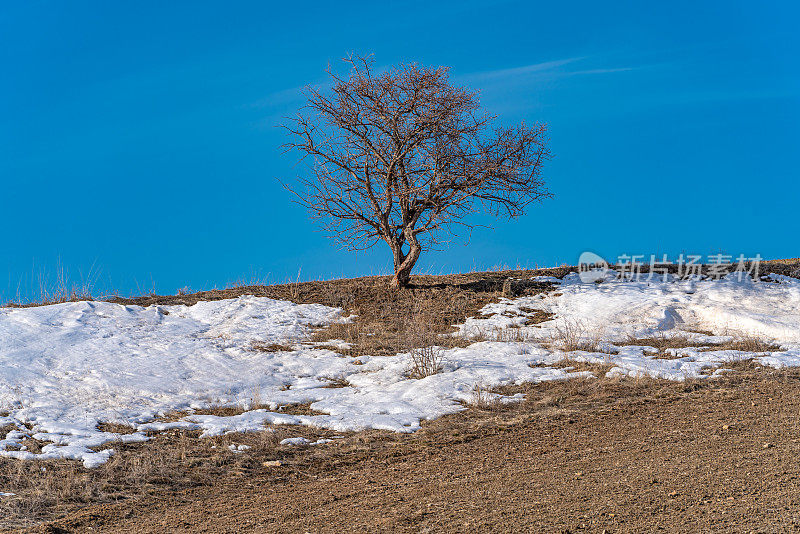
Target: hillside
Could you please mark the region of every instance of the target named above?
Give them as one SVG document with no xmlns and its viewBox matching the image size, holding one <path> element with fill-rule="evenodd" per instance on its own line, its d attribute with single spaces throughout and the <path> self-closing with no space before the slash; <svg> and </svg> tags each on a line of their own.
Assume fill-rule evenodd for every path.
<svg viewBox="0 0 800 534">
<path fill-rule="evenodd" d="M 33 525 L 87 507 L 89 516 L 79 514 L 61 525 L 81 530 L 97 518 L 149 514 L 153 497 L 170 501 L 189 490 L 194 496 L 189 508 L 172 517 L 196 531 L 204 509 L 235 498 L 225 492 L 249 494 L 252 484 L 269 484 L 275 499 L 292 479 L 321 499 L 316 480 L 332 477 L 337 491 L 365 493 L 353 484 L 393 485 L 390 475 L 377 476 L 373 469 L 410 469 L 408 475 L 440 499 L 414 501 L 423 512 L 405 510 L 386 527 L 454 526 L 457 502 L 464 506 L 464 525 L 481 519 L 468 508 L 491 501 L 492 483 L 504 495 L 502 480 L 486 470 L 509 473 L 511 485 L 538 487 L 546 504 L 561 511 L 547 516 L 518 513 L 527 499 L 509 499 L 507 514 L 516 510 L 520 527 L 545 520 L 575 528 L 581 518 L 570 514 L 569 499 L 587 499 L 580 488 L 602 473 L 626 500 L 654 494 L 622 487 L 629 466 L 646 462 L 654 480 L 670 476 L 670 466 L 652 464 L 650 452 L 674 459 L 696 440 L 698 457 L 720 455 L 721 437 L 730 438 L 743 464 L 752 463 L 751 451 L 772 455 L 774 446 L 791 447 L 790 426 L 796 424 L 794 415 L 768 417 L 767 398 L 791 409 L 797 402 L 794 384 L 800 363 L 800 285 L 794 264 L 769 263 L 771 273 L 756 283 L 742 278 L 622 282 L 582 283 L 573 268 L 415 277 L 413 288 L 398 292 L 387 289 L 385 277 L 248 287 L 181 295 L 0 309 L 0 456 L 0 503 L 6 527 Z M 457 449 L 462 451 L 450 481 L 468 480 L 456 498 L 428 476 Z M 338 509 L 334 499 L 298 516 L 297 528 L 311 525 Z M 707 480 L 684 481 L 687 490 L 671 489 L 668 497 L 701 493 L 719 482 L 715 471 Z M 603 450 L 608 457 L 591 477 L 590 454 L 570 455 L 572 438 L 587 450 Z M 252 515 L 259 526 L 282 525 L 291 506 Z M 614 524 L 621 511 L 586 520 L 586 525 Z M 724 434 L 700 435 L 721 420 Z M 237 518 L 252 516 L 244 495 Z M 705 422 L 680 417 L 685 411 L 704 414 Z M 522 467 L 526 454 L 545 463 Z M 754 504 L 734 494 L 730 506 Z M 609 447 L 623 431 L 623 448 Z M 218 530 L 237 530 L 239 518 Z M 96 505 L 121 500 L 120 504 L 95 510 Z M 406 483 L 396 497 L 416 486 Z M 558 475 L 544 467 L 558 464 Z M 343 472 L 356 482 L 341 482 Z M 654 443 L 673 443 L 665 450 Z"/>
</svg>

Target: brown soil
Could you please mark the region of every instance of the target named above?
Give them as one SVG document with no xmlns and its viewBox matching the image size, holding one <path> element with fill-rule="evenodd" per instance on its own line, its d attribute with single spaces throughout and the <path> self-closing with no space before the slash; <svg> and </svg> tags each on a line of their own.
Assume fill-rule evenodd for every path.
<svg viewBox="0 0 800 534">
<path fill-rule="evenodd" d="M 601 379 L 527 385 L 508 389 L 528 394 L 521 405 L 476 409 L 434 421 L 412 436 L 372 432 L 353 435 L 329 445 L 261 453 L 206 480 L 187 487 L 156 486 L 150 494 L 118 503 L 90 506 L 35 531 L 40 532 L 243 532 L 425 531 L 572 532 L 692 532 L 697 531 L 786 532 L 800 529 L 800 371 L 775 371 L 744 368 L 721 380 L 674 383 L 644 379 Z M 261 462 L 278 458 L 282 466 Z"/>
</svg>

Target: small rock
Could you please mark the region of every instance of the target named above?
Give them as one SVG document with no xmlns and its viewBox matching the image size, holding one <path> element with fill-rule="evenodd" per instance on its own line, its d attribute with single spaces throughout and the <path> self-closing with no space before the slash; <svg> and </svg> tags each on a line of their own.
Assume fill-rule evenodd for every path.
<svg viewBox="0 0 800 534">
<path fill-rule="evenodd" d="M 763 444 L 762 448 L 765 449 L 773 447 L 773 444 L 768 442 Z"/>
<path fill-rule="evenodd" d="M 730 425 L 728 424 L 726 424 L 722 426 L 723 431 L 724 430 L 728 430 L 730 429 Z"/>
<path fill-rule="evenodd" d="M 674 490 L 668 494 L 668 496 L 673 497 L 677 496 L 678 494 L 678 492 Z"/>
<path fill-rule="evenodd" d="M 279 467 L 284 464 L 279 460 L 274 460 L 272 461 L 264 461 L 261 466 L 268 467 Z"/>
</svg>

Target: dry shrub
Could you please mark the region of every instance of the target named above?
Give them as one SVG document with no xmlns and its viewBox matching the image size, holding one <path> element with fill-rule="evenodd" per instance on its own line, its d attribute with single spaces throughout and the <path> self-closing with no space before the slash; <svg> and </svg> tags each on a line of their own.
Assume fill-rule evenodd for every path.
<svg viewBox="0 0 800 534">
<path fill-rule="evenodd" d="M 410 365 L 405 374 L 410 378 L 415 379 L 421 379 L 438 373 L 442 371 L 444 360 L 444 348 L 437 346 L 428 346 L 411 349 L 410 353 Z"/>
<path fill-rule="evenodd" d="M 495 327 L 494 334 L 491 339 L 503 342 L 524 342 L 529 341 L 532 337 L 528 331 L 516 325 L 508 328 L 499 328 Z"/>
</svg>

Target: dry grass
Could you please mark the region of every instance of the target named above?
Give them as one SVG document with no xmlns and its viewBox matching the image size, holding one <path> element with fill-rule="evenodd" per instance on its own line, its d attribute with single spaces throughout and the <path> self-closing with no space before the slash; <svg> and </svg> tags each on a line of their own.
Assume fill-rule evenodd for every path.
<svg viewBox="0 0 800 534">
<path fill-rule="evenodd" d="M 0 459 L 0 487 L 18 496 L 0 499 L 0 528 L 17 527 L 34 524 L 64 510 L 82 506 L 89 503 L 117 502 L 122 499 L 135 499 L 165 488 L 175 491 L 212 483 L 217 479 L 229 477 L 233 471 L 252 469 L 254 457 L 275 454 L 276 437 L 274 432 L 267 432 L 198 439 L 198 433 L 172 431 L 159 435 L 150 443 L 139 445 L 113 445 L 118 452 L 104 465 L 96 469 L 86 470 L 76 461 L 40 461 L 34 462 Z M 248 444 L 253 454 L 246 456 L 232 454 L 226 447 L 232 442 Z"/>
<path fill-rule="evenodd" d="M 643 338 L 631 336 L 625 340 L 624 345 L 648 346 L 657 349 L 660 353 L 655 357 L 664 358 L 675 358 L 676 356 L 667 352 L 667 349 L 696 348 L 701 352 L 712 351 L 733 350 L 756 353 L 771 352 L 780 350 L 780 346 L 769 340 L 753 335 L 746 335 L 720 343 L 711 343 L 694 339 L 687 334 L 683 335 L 667 335 L 661 332 L 659 335 Z M 711 335 L 711 333 L 702 332 L 707 335 Z"/>
<path fill-rule="evenodd" d="M 550 341 L 551 345 L 565 352 L 581 351 L 596 352 L 600 352 L 600 343 L 602 340 L 602 333 L 598 331 L 587 328 L 585 324 L 579 321 L 563 320 L 556 323 L 554 327 L 554 332 Z"/>
<path fill-rule="evenodd" d="M 79 281 L 74 281 L 60 261 L 56 264 L 54 280 L 48 273 L 42 271 L 33 276 L 35 280 L 35 286 L 32 290 L 34 297 L 27 299 L 21 297 L 21 287 L 17 287 L 17 295 L 15 299 L 6 303 L 6 307 L 29 307 L 81 301 L 94 300 L 92 295 L 96 279 L 99 275 L 93 264 L 86 276 L 81 276 Z"/>
<path fill-rule="evenodd" d="M 630 336 L 624 341 L 624 345 L 629 346 L 645 346 L 652 347 L 658 350 L 658 354 L 656 357 L 672 358 L 666 353 L 667 349 L 676 349 L 694 347 L 700 348 L 709 346 L 709 342 L 700 342 L 693 339 L 687 334 L 668 335 L 664 333 L 658 333 L 657 335 L 646 337 L 640 337 Z"/>
<path fill-rule="evenodd" d="M 0 499 L 0 527 L 29 525 L 90 503 L 114 502 L 123 499 L 138 499 L 157 492 L 177 492 L 262 468 L 261 462 L 286 457 L 275 446 L 277 438 L 298 436 L 325 437 L 320 431 L 301 427 L 275 427 L 276 431 L 198 439 L 198 433 L 189 431 L 170 431 L 156 435 L 146 444 L 107 444 L 118 452 L 108 463 L 98 469 L 86 470 L 73 461 L 22 462 L 0 458 L 0 489 L 19 496 Z M 412 277 L 414 287 L 400 291 L 389 290 L 387 276 L 327 282 L 300 282 L 271 286 L 241 286 L 225 290 L 162 296 L 153 294 L 134 299 L 113 298 L 120 304 L 152 305 L 193 304 L 202 300 L 219 300 L 248 294 L 290 300 L 300 303 L 317 303 L 344 308 L 346 313 L 358 315 L 351 324 L 337 324 L 314 333 L 312 341 L 340 339 L 352 344 L 348 354 L 392 355 L 410 351 L 420 355 L 418 368 L 410 372 L 421 378 L 439 370 L 441 347 L 461 346 L 469 341 L 456 337 L 440 335 L 454 332 L 453 325 L 462 322 L 486 304 L 498 299 L 507 273 L 474 273 L 464 275 Z M 307 403 L 279 407 L 283 413 L 299 415 L 319 415 Z M 194 412 L 199 414 L 234 415 L 242 412 L 242 406 L 220 406 Z M 252 349 L 269 352 L 291 349 L 279 344 L 255 343 Z M 234 441 L 252 446 L 246 454 L 232 454 L 226 447 Z M 542 274 L 563 276 L 567 269 L 513 273 L 517 276 Z M 104 422 L 101 429 L 120 433 L 129 432 L 130 428 Z M 344 387 L 348 384 L 340 378 L 330 377 L 328 387 Z M 260 407 L 260 395 L 255 391 L 248 410 Z M 163 420 L 176 420 L 187 414 L 178 412 L 164 415 Z M 30 448 L 35 451 L 42 444 L 30 443 Z"/>
<path fill-rule="evenodd" d="M 524 402 L 466 411 L 427 422 L 415 434 L 401 435 L 373 431 L 356 434 L 322 447 L 308 447 L 288 457 L 289 449 L 278 447 L 275 458 L 283 465 L 254 471 L 182 492 L 157 491 L 139 501 L 88 509 L 52 526 L 72 532 L 141 530 L 156 531 L 313 531 L 344 523 L 357 531 L 384 530 L 396 532 L 491 530 L 561 532 L 649 532 L 660 526 L 666 532 L 743 530 L 757 532 L 772 529 L 790 531 L 795 524 L 798 468 L 796 435 L 800 377 L 796 369 L 791 372 L 765 370 L 735 374 L 718 380 L 683 383 L 618 377 L 518 385 L 502 390 L 504 394 L 525 393 Z"/>
<path fill-rule="evenodd" d="M 688 334 L 667 335 L 662 332 L 660 332 L 654 336 L 644 337 L 628 336 L 623 344 L 627 346 L 647 346 L 655 348 L 662 352 L 668 348 L 678 348 L 707 346 L 709 343 L 700 343 L 690 339 Z"/>
<path fill-rule="evenodd" d="M 84 469 L 79 462 L 65 460 L 35 461 L 22 461 L 0 458 L 0 489 L 17 495 L 0 499 L 0 529 L 26 527 L 62 515 L 67 511 L 79 509 L 93 503 L 135 502 L 154 494 L 177 495 L 192 488 L 220 484 L 266 470 L 264 466 L 277 459 L 285 464 L 299 452 L 295 448 L 279 446 L 283 438 L 301 436 L 313 440 L 323 437 L 332 437 L 336 433 L 306 427 L 277 426 L 260 432 L 200 438 L 198 431 L 173 430 L 153 435 L 152 440 L 143 444 L 108 444 L 118 452 L 105 464 L 95 469 Z M 307 404 L 285 408 L 287 413 L 313 414 Z M 250 447 L 245 453 L 238 454 L 231 451 L 228 446 L 241 444 Z M 236 413 L 236 408 L 227 407 L 209 411 L 219 415 Z"/>
<path fill-rule="evenodd" d="M 707 350 L 734 350 L 746 352 L 760 353 L 765 352 L 772 352 L 781 350 L 781 346 L 770 340 L 753 335 L 746 335 L 733 340 L 716 345 Z"/>
<path fill-rule="evenodd" d="M 534 310 L 529 308 L 521 307 L 521 311 L 528 313 L 533 313 L 526 320 L 524 324 L 526 326 L 533 326 L 554 319 L 555 315 L 554 313 L 542 310 Z"/>
<path fill-rule="evenodd" d="M 74 462 L 20 462 L 0 459 L 0 489 L 17 493 L 17 497 L 0 499 L 0 529 L 29 525 L 98 503 L 128 502 L 131 509 L 147 509 L 153 501 L 184 503 L 190 491 L 225 487 L 242 489 L 257 483 L 259 490 L 312 479 L 338 476 L 339 470 L 397 457 L 401 459 L 420 451 L 425 456 L 449 450 L 453 444 L 488 438 L 504 429 L 520 428 L 534 421 L 563 421 L 568 426 L 585 418 L 589 420 L 618 411 L 621 399 L 628 399 L 635 420 L 642 408 L 660 402 L 667 408 L 677 399 L 701 394 L 709 389 L 750 390 L 769 380 L 782 380 L 797 383 L 797 371 L 781 372 L 749 369 L 746 373 L 710 382 L 698 380 L 677 383 L 646 378 L 604 377 L 604 367 L 564 361 L 594 371 L 599 378 L 507 386 L 491 391 L 476 385 L 468 414 L 448 416 L 426 424 L 420 433 L 408 436 L 376 431 L 353 434 L 326 447 L 298 448 L 278 445 L 281 438 L 302 436 L 312 440 L 333 434 L 305 427 L 279 427 L 261 432 L 200 439 L 195 431 L 171 431 L 155 436 L 151 443 L 136 445 L 114 445 L 119 452 L 105 466 L 87 471 Z M 494 393 L 509 395 L 525 393 L 524 402 L 507 404 L 497 402 Z M 236 454 L 227 449 L 231 444 L 243 444 L 252 447 L 246 453 Z"/>
<path fill-rule="evenodd" d="M 604 363 L 602 364 L 579 361 L 569 357 L 565 357 L 557 362 L 550 364 L 541 364 L 540 367 L 547 367 L 565 369 L 576 372 L 585 371 L 591 372 L 596 377 L 605 377 L 606 373 L 614 367 L 609 363 Z"/>
<path fill-rule="evenodd" d="M 131 434 L 135 432 L 135 428 L 130 425 L 112 422 L 102 422 L 97 425 L 97 429 L 102 432 L 110 433 L 123 434 Z"/>
<path fill-rule="evenodd" d="M 348 287 L 349 299 L 339 299 L 346 312 L 357 316 L 353 323 L 335 324 L 314 334 L 311 341 L 322 342 L 337 339 L 350 344 L 350 348 L 340 352 L 350 356 L 373 355 L 392 355 L 434 345 L 446 348 L 465 346 L 476 341 L 453 335 L 455 330 L 453 326 L 476 314 L 481 307 L 500 298 L 503 282 L 508 273 L 477 273 L 466 275 L 453 275 L 442 277 L 425 276 L 413 277 L 414 286 L 408 290 L 396 291 L 386 288 L 386 280 L 381 278 L 359 279 Z M 549 286 L 543 284 L 528 291 L 545 291 Z M 517 339 L 518 333 L 504 333 Z"/>
<path fill-rule="evenodd" d="M 302 274 L 299 270 L 297 278 L 284 284 L 268 285 L 265 278 L 255 275 L 235 281 L 229 288 L 192 292 L 186 287 L 181 289 L 174 295 L 159 295 L 153 290 L 139 297 L 124 297 L 114 294 L 104 299 L 113 302 L 146 306 L 153 304 L 169 305 L 176 304 L 192 305 L 200 301 L 218 300 L 246 295 L 265 296 L 291 300 L 295 302 L 315 302 L 347 309 L 358 299 L 358 295 L 349 291 L 360 286 L 376 286 L 386 291 L 390 276 L 378 276 L 338 280 L 299 281 Z M 412 275 L 412 291 L 427 288 L 450 286 L 470 287 L 477 292 L 489 291 L 499 296 L 507 279 L 524 279 L 536 276 L 552 276 L 560 278 L 571 272 L 577 272 L 577 267 L 564 264 L 555 268 L 533 269 L 499 267 L 490 271 L 448 275 Z M 38 286 L 36 297 L 25 301 L 20 296 L 4 305 L 14 307 L 38 306 L 71 301 L 93 300 L 93 292 L 97 275 L 93 268 L 80 282 L 72 282 L 62 266 L 57 266 L 55 281 L 41 273 L 36 278 Z M 800 258 L 765 260 L 761 262 L 761 274 L 772 273 L 791 276 L 800 276 Z M 536 293 L 550 287 L 545 283 L 535 283 L 526 288 L 522 294 Z M 677 274 L 677 265 L 671 265 L 668 271 Z M 649 266 L 643 265 L 642 272 L 647 274 Z M 702 265 L 702 272 L 707 273 L 709 266 Z"/>
<path fill-rule="evenodd" d="M 59 285 L 52 287 L 45 286 L 39 289 L 38 296 L 26 301 L 19 296 L 14 300 L 8 302 L 3 306 L 13 308 L 23 308 L 58 304 L 68 302 L 90 301 L 94 300 L 92 293 L 92 286 L 89 284 L 71 284 L 63 286 Z"/>
<path fill-rule="evenodd" d="M 485 339 L 489 339 L 504 342 L 525 342 L 530 341 L 532 337 L 530 333 L 526 330 L 517 325 L 512 325 L 507 328 L 501 328 L 495 327 L 489 336 L 480 336 L 471 338 L 472 342 Z"/>
</svg>

